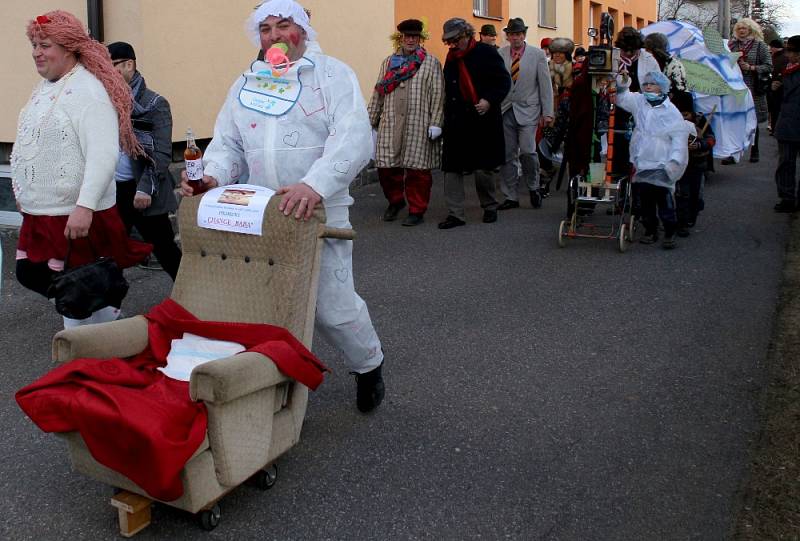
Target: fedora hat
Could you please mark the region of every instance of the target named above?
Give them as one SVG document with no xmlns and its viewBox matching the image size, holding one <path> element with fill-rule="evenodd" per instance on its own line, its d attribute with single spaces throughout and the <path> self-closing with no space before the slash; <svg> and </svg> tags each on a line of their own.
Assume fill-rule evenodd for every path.
<svg viewBox="0 0 800 541">
<path fill-rule="evenodd" d="M 480 31 L 479 33 L 483 35 L 492 36 L 497 36 L 497 32 L 495 26 L 492 24 L 485 24 L 481 26 Z"/>
<path fill-rule="evenodd" d="M 457 37 L 467 30 L 468 26 L 466 21 L 461 18 L 451 18 L 443 23 L 443 31 L 442 40 L 444 41 L 452 39 Z"/>
<path fill-rule="evenodd" d="M 526 26 L 522 18 L 510 18 L 509 22 L 507 27 L 502 30 L 506 33 L 525 32 L 528 30 L 528 26 Z"/>
</svg>

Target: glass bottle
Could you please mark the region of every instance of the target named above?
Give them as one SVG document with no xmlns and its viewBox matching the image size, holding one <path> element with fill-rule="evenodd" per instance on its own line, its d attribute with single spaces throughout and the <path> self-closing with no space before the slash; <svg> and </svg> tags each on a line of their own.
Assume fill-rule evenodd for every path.
<svg viewBox="0 0 800 541">
<path fill-rule="evenodd" d="M 187 145 L 184 154 L 186 172 L 189 185 L 193 188 L 194 194 L 203 193 L 206 189 L 203 179 L 204 174 L 202 160 L 202 152 L 197 145 L 195 141 L 195 137 L 190 126 L 186 134 Z"/>
</svg>

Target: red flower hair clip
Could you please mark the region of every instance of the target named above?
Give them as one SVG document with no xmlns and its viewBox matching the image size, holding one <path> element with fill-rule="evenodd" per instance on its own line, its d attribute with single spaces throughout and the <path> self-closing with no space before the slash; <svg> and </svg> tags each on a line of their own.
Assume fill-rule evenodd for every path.
<svg viewBox="0 0 800 541">
<path fill-rule="evenodd" d="M 50 18 L 45 15 L 41 15 L 36 17 L 36 22 L 40 25 L 46 24 L 51 22 Z"/>
</svg>

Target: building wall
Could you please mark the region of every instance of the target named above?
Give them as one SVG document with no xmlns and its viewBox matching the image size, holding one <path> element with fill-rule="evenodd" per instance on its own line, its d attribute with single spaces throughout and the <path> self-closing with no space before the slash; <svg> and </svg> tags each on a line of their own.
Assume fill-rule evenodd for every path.
<svg viewBox="0 0 800 541">
<path fill-rule="evenodd" d="M 573 31 L 573 5 L 571 0 L 556 0 L 556 28 L 547 28 L 539 26 L 539 0 L 509 0 L 510 4 L 510 17 L 522 17 L 529 28 L 526 41 L 534 45 L 539 46 L 541 39 L 545 37 L 555 38 L 556 37 L 572 37 Z"/>
<path fill-rule="evenodd" d="M 172 107 L 174 124 L 173 139 L 182 140 L 190 124 L 199 138 L 211 137 L 216 115 L 231 84 L 256 56 L 257 51 L 243 33 L 243 23 L 257 0 L 198 0 L 192 3 L 156 0 L 106 0 L 104 4 L 105 42 L 128 41 L 136 48 L 138 64 L 149 85 L 170 100 Z M 380 61 L 387 53 L 386 35 L 394 28 L 394 0 L 304 0 L 303 5 L 312 11 L 312 24 L 317 32 L 323 51 L 348 63 L 355 70 L 366 96 L 371 91 Z M 0 113 L 0 143 L 14 142 L 18 114 L 39 78 L 30 55 L 30 46 L 23 32 L 27 21 L 39 14 L 54 9 L 65 9 L 86 21 L 86 0 L 28 0 L 24 2 L 4 2 L 4 16 L 0 18 L 0 30 L 6 37 L 5 47 L 0 48 L 3 83 L 0 87 L 0 99 L 4 105 Z"/>
<path fill-rule="evenodd" d="M 628 23 L 638 28 L 642 28 L 658 20 L 657 15 L 657 0 L 574 0 L 573 40 L 585 46 L 593 44 L 585 33 L 589 27 L 599 28 L 600 14 L 604 12 L 609 12 L 615 20 L 615 33 Z"/>
<path fill-rule="evenodd" d="M 0 18 L 0 35 L 5 36 L 3 45 L 0 49 L 0 68 L 2 72 L 2 83 L 0 87 L 0 142 L 13 142 L 16 136 L 16 125 L 19 112 L 30 96 L 33 87 L 40 79 L 31 56 L 31 46 L 25 34 L 26 26 L 31 19 L 48 11 L 59 9 L 70 11 L 86 23 L 86 0 L 25 0 L 27 1 L 3 2 L 3 14 Z"/>
<path fill-rule="evenodd" d="M 498 0 L 490 2 L 493 7 L 492 12 L 499 15 L 493 18 L 477 17 L 473 15 L 473 5 L 472 0 L 396 0 L 394 10 L 394 22 L 389 26 L 377 28 L 373 31 L 380 36 L 379 47 L 385 56 L 391 53 L 391 44 L 388 37 L 396 30 L 396 24 L 405 19 L 414 18 L 422 20 L 428 25 L 430 39 L 425 44 L 426 49 L 434 54 L 443 62 L 446 56 L 447 48 L 441 41 L 442 28 L 445 21 L 454 17 L 462 17 L 474 26 L 477 32 L 483 24 L 494 24 L 498 31 L 498 44 L 502 45 L 502 28 L 506 26 L 509 15 L 509 0 Z M 373 79 L 377 77 L 379 64 L 375 64 L 373 68 Z"/>
</svg>

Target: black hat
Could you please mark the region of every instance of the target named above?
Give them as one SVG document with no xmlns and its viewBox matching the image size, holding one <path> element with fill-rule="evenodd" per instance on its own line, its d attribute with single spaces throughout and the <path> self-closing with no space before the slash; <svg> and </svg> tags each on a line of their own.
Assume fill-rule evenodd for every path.
<svg viewBox="0 0 800 541">
<path fill-rule="evenodd" d="M 468 27 L 467 22 L 461 18 L 451 18 L 443 23 L 443 31 L 442 40 L 444 41 L 456 38 L 463 33 L 467 31 Z"/>
<path fill-rule="evenodd" d="M 483 35 L 492 36 L 497 36 L 497 32 L 495 26 L 492 24 L 485 24 L 481 26 L 480 31 L 479 33 Z"/>
<path fill-rule="evenodd" d="M 423 25 L 422 21 L 415 19 L 408 19 L 401 22 L 397 25 L 397 30 L 402 34 L 412 36 L 417 36 L 422 34 L 423 29 Z"/>
<path fill-rule="evenodd" d="M 115 42 L 108 45 L 107 47 L 109 51 L 112 61 L 121 60 L 136 60 L 135 52 L 132 46 L 125 42 Z"/>
<path fill-rule="evenodd" d="M 507 27 L 502 30 L 507 33 L 521 32 L 525 32 L 529 29 L 525 24 L 522 18 L 510 18 L 509 22 Z"/>
<path fill-rule="evenodd" d="M 774 39 L 769 42 L 769 46 L 771 47 L 778 48 L 783 48 L 784 46 L 783 40 L 779 39 Z"/>
<path fill-rule="evenodd" d="M 786 50 L 793 52 L 800 52 L 800 35 L 796 35 L 788 38 L 786 46 Z"/>
<path fill-rule="evenodd" d="M 582 47 L 578 47 L 575 49 L 574 56 L 586 56 L 586 50 Z"/>
</svg>

